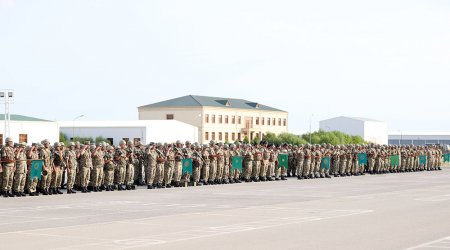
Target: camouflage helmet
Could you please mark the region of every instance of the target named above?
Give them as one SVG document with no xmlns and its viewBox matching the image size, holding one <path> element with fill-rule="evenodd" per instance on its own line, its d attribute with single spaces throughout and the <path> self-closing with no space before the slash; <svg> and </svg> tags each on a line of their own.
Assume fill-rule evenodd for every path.
<svg viewBox="0 0 450 250">
<path fill-rule="evenodd" d="M 26 147 L 27 145 L 27 143 L 25 142 L 21 142 L 20 145 L 22 147 Z"/>
<path fill-rule="evenodd" d="M 90 145 L 90 150 L 95 150 L 96 148 L 96 146 L 94 145 Z"/>
<path fill-rule="evenodd" d="M 60 147 L 61 145 L 61 143 L 57 142 L 55 142 L 54 145 L 55 149 L 56 147 Z"/>
<path fill-rule="evenodd" d="M 131 140 L 127 142 L 128 147 L 129 146 L 133 146 L 134 144 Z"/>
<path fill-rule="evenodd" d="M 71 146 L 75 146 L 75 143 L 73 142 L 69 142 L 69 148 Z"/>
<path fill-rule="evenodd" d="M 182 140 L 178 140 L 177 139 L 176 144 L 184 144 L 180 141 Z"/>
<path fill-rule="evenodd" d="M 190 145 L 191 143 L 188 139 L 185 143 L 186 145 Z"/>
<path fill-rule="evenodd" d="M 11 137 L 7 137 L 5 140 L 6 143 L 10 142 L 14 142 L 13 141 Z"/>
<path fill-rule="evenodd" d="M 43 145 L 48 144 L 50 144 L 50 141 L 47 139 L 43 140 L 42 143 Z"/>
<path fill-rule="evenodd" d="M 65 143 L 64 142 L 60 142 L 61 146 L 65 146 Z"/>
<path fill-rule="evenodd" d="M 122 145 L 126 145 L 126 142 L 124 140 L 122 140 L 120 141 L 119 142 L 120 147 Z"/>
</svg>

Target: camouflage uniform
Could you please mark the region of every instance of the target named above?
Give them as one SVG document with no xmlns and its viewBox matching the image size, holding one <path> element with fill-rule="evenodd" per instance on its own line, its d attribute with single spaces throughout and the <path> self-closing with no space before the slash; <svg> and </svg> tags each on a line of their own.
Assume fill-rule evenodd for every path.
<svg viewBox="0 0 450 250">
<path fill-rule="evenodd" d="M 26 144 L 22 144 L 19 150 L 16 154 L 16 167 L 14 177 L 14 192 L 16 196 L 25 196 L 24 189 L 26 176 L 27 168 L 27 157 L 25 152 L 25 148 Z"/>
<path fill-rule="evenodd" d="M 72 145 L 65 153 L 65 154 L 64 158 L 67 163 L 67 194 L 75 193 L 77 193 L 73 190 L 76 176 L 76 172 L 78 167 L 77 155 L 75 150 Z"/>
</svg>

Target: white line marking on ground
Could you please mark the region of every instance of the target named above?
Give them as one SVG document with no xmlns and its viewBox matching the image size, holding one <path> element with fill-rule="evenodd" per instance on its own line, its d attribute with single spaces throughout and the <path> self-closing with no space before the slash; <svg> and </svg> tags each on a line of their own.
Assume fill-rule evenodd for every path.
<svg viewBox="0 0 450 250">
<path fill-rule="evenodd" d="M 446 249 L 450 249 L 450 236 L 442 238 L 433 241 L 427 242 L 417 246 L 411 247 L 404 250 L 407 250 L 421 249 L 432 248 L 437 248 Z M 440 246 L 443 245 L 445 246 Z"/>
</svg>

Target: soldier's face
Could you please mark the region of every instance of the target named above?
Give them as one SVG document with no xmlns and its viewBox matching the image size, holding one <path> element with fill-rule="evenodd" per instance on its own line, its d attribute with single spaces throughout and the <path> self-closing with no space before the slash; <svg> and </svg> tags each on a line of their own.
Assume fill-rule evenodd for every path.
<svg viewBox="0 0 450 250">
<path fill-rule="evenodd" d="M 6 144 L 11 147 L 15 144 L 11 141 L 10 141 Z"/>
</svg>

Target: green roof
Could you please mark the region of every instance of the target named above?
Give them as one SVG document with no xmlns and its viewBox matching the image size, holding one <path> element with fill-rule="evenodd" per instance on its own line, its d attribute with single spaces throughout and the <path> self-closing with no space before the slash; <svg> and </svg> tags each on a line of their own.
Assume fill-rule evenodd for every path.
<svg viewBox="0 0 450 250">
<path fill-rule="evenodd" d="M 256 102 L 249 101 L 242 99 L 227 98 L 217 97 L 212 97 L 192 95 L 185 96 L 168 100 L 147 105 L 138 108 L 148 108 L 171 107 L 204 107 L 202 106 L 211 107 L 217 107 L 226 108 L 243 109 L 258 110 L 271 111 L 286 112 L 282 110 L 260 104 Z"/>
<path fill-rule="evenodd" d="M 13 121 L 44 121 L 49 122 L 49 120 L 46 120 L 33 117 L 19 115 L 13 114 L 10 115 L 10 120 Z M 4 114 L 0 114 L 0 120 L 4 121 Z"/>
</svg>

